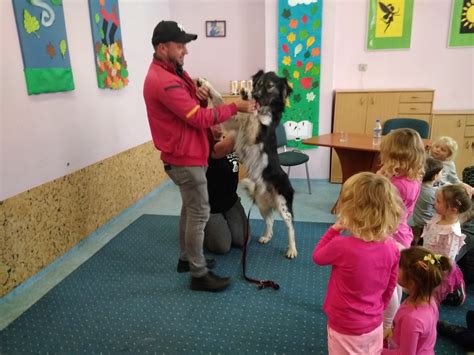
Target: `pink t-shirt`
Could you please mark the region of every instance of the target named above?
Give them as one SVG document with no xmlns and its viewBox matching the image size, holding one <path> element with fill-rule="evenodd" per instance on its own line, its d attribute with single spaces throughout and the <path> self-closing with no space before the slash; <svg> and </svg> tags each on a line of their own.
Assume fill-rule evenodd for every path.
<svg viewBox="0 0 474 355">
<path fill-rule="evenodd" d="M 421 188 L 421 181 L 413 180 L 403 176 L 398 177 L 394 175 L 390 180 L 395 187 L 396 187 L 405 206 L 405 213 L 396 231 L 392 237 L 406 248 L 410 247 L 413 237 L 412 229 L 407 222 L 409 218 L 412 214 Z"/>
<path fill-rule="evenodd" d="M 328 318 L 328 325 L 337 332 L 348 335 L 358 335 L 371 332 L 383 322 L 383 312 L 391 297 L 397 281 L 399 252 L 394 242 L 391 238 L 381 242 L 367 242 L 352 236 L 342 236 L 334 228 L 329 228 L 317 245 L 312 256 L 313 261 L 319 265 L 331 265 L 332 269 L 323 308 Z"/>
<path fill-rule="evenodd" d="M 396 314 L 393 322 L 394 327 L 392 340 L 397 349 L 384 349 L 382 354 L 419 355 L 429 355 L 434 354 L 434 348 L 436 341 L 436 326 L 439 315 L 436 303 L 432 300 L 430 304 L 414 306 L 406 302 L 402 303 Z"/>
</svg>

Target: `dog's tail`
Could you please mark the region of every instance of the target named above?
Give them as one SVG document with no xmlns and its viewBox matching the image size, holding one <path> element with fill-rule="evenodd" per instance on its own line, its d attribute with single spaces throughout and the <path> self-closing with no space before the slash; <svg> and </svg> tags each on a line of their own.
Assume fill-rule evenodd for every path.
<svg viewBox="0 0 474 355">
<path fill-rule="evenodd" d="M 202 86 L 206 86 L 209 90 L 209 95 L 214 106 L 216 107 L 221 105 L 225 102 L 224 101 L 221 94 L 214 88 L 210 82 L 203 78 L 198 78 L 197 80 L 197 84 L 199 87 Z"/>
</svg>

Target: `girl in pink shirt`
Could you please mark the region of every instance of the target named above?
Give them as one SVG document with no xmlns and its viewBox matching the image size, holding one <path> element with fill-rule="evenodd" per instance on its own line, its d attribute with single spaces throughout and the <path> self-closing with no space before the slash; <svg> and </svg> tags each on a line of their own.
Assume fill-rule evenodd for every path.
<svg viewBox="0 0 474 355">
<path fill-rule="evenodd" d="M 421 182 L 424 171 L 424 165 L 426 156 L 424 144 L 420 136 L 415 130 L 404 128 L 393 130 L 382 139 L 380 150 L 380 158 L 382 166 L 378 173 L 389 178 L 391 182 L 397 189 L 405 207 L 405 212 L 397 229 L 392 236 L 399 250 L 410 247 L 413 237 L 412 230 L 407 221 L 413 212 L 421 187 Z M 400 286 L 397 286 L 393 294 L 389 304 L 384 313 L 384 329 L 386 334 L 391 327 L 394 315 L 399 307 L 402 295 L 402 290 Z"/>
<path fill-rule="evenodd" d="M 403 204 L 396 190 L 385 177 L 370 173 L 360 173 L 351 177 L 344 184 L 338 202 L 338 221 L 328 229 L 317 245 L 312 256 L 314 262 L 319 265 L 331 265 L 332 268 L 323 309 L 328 318 L 328 346 L 329 354 L 378 354 L 382 351 L 383 339 L 383 311 L 387 305 L 396 285 L 399 253 L 394 241 L 387 237 L 395 231 L 403 214 Z M 340 235 L 343 230 L 350 232 L 348 236 Z"/>
<path fill-rule="evenodd" d="M 400 266 L 398 277 L 398 282 L 407 292 L 409 296 L 399 308 L 393 322 L 393 335 L 388 337 L 387 345 L 382 354 L 387 355 L 391 354 L 410 355 L 433 355 L 436 338 L 436 326 L 438 318 L 438 309 L 436 301 L 432 295 L 435 288 L 441 283 L 444 273 L 449 271 L 451 267 L 449 259 L 441 255 L 437 255 L 422 247 L 413 247 L 401 251 Z"/>
</svg>

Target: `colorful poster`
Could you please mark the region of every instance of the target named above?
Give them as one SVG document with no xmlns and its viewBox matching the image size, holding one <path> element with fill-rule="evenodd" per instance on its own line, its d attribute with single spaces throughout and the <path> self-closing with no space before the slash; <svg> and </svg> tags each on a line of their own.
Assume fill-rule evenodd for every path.
<svg viewBox="0 0 474 355">
<path fill-rule="evenodd" d="M 453 0 L 453 5 L 451 17 L 451 23 L 448 47 L 453 47 L 474 46 L 474 0 Z"/>
<path fill-rule="evenodd" d="M 21 49 L 28 95 L 75 90 L 69 55 L 69 48 L 67 40 L 62 0 L 12 0 Z"/>
<path fill-rule="evenodd" d="M 120 23 L 119 9 L 118 0 L 89 0 L 89 7 L 94 49 L 97 79 L 99 88 L 120 89 L 128 84 L 128 76 L 127 63 L 124 57 Z"/>
<path fill-rule="evenodd" d="M 390 49 L 401 49 L 410 48 L 412 22 L 413 8 L 413 0 L 370 0 L 369 5 L 368 30 L 367 47 L 369 50 Z"/>
<path fill-rule="evenodd" d="M 319 114 L 319 109 L 321 58 L 322 0 L 279 0 L 279 16 L 278 26 L 279 30 L 278 53 L 278 71 L 280 76 L 286 77 L 293 91 L 288 100 L 282 121 L 285 127 L 289 146 L 302 149 L 315 148 L 302 144 L 302 140 L 318 134 Z"/>
</svg>

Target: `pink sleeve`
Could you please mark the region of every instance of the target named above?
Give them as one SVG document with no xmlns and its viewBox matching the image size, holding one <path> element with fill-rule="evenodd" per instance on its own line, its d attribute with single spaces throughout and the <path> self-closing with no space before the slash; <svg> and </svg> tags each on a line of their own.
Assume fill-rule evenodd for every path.
<svg viewBox="0 0 474 355">
<path fill-rule="evenodd" d="M 331 226 L 321 238 L 319 242 L 315 248 L 313 252 L 312 257 L 313 262 L 319 265 L 330 265 L 334 261 L 336 254 L 333 248 L 331 248 L 330 243 L 333 238 L 340 234 L 333 228 Z"/>
<path fill-rule="evenodd" d="M 388 284 L 386 289 L 382 296 L 382 300 L 384 304 L 384 309 L 386 309 L 391 298 L 394 290 L 397 284 L 399 266 L 398 266 L 400 255 L 400 253 L 398 249 L 394 246 L 395 250 L 396 259 L 393 264 L 390 272 L 390 276 Z"/>
<path fill-rule="evenodd" d="M 400 328 L 400 344 L 397 345 L 400 346 L 396 349 L 383 349 L 382 355 L 388 354 L 411 355 L 416 355 L 418 344 L 420 332 L 418 320 L 414 318 L 410 317 L 403 317 L 403 324 L 399 324 Z"/>
</svg>

